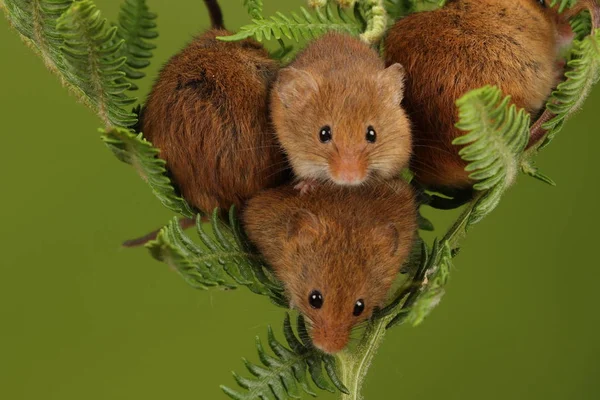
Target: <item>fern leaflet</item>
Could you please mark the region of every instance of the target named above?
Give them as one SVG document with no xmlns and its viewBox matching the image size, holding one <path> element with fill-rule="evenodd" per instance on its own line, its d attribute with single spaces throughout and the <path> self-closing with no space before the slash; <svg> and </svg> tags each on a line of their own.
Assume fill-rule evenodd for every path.
<svg viewBox="0 0 600 400">
<path fill-rule="evenodd" d="M 313 346 L 309 338 L 304 319 L 300 316 L 297 321 L 298 338 L 294 332 L 288 313 L 284 321 L 284 335 L 289 348 L 277 341 L 270 326 L 268 328 L 268 343 L 275 356 L 267 354 L 258 336 L 256 342 L 258 353 L 262 366 L 251 363 L 244 359 L 245 366 L 255 378 L 246 378 L 234 373 L 234 378 L 239 386 L 247 391 L 241 393 L 222 385 L 223 391 L 231 398 L 237 400 L 272 399 L 283 400 L 290 398 L 298 399 L 300 395 L 299 387 L 305 392 L 316 397 L 309 384 L 309 379 L 320 389 L 334 393 L 336 389 L 343 393 L 349 393 L 337 374 L 335 360 L 332 356 L 322 353 Z"/>
<path fill-rule="evenodd" d="M 123 40 L 123 44 L 120 49 L 119 56 L 124 56 L 127 60 L 121 69 L 125 72 L 127 79 L 141 79 L 146 75 L 140 70 L 148 66 L 152 55 L 152 50 L 157 47 L 146 40 L 156 38 L 158 35 L 155 22 L 156 14 L 150 12 L 146 4 L 146 0 L 125 0 L 121 7 L 118 22 L 117 38 Z M 136 85 L 131 84 L 130 90 L 138 89 Z"/>
<path fill-rule="evenodd" d="M 309 40 L 314 39 L 328 31 L 344 32 L 354 35 L 360 34 L 362 27 L 360 23 L 347 15 L 340 7 L 337 14 L 333 12 L 331 6 L 326 6 L 324 10 L 318 9 L 312 14 L 303 7 L 300 8 L 300 15 L 294 12 L 289 17 L 280 12 L 273 16 L 263 19 L 253 19 L 252 24 L 246 25 L 241 27 L 238 33 L 230 36 L 219 37 L 220 40 L 227 41 L 237 41 L 252 37 L 259 41 L 268 40 L 272 38 L 279 40 L 284 37 L 295 40 L 297 43 L 302 39 Z"/>
<path fill-rule="evenodd" d="M 254 293 L 268 296 L 276 304 L 286 308 L 288 303 L 283 293 L 282 286 L 273 276 L 260 257 L 249 246 L 236 217 L 235 208 L 231 208 L 229 215 L 229 227 L 221 220 L 219 211 L 215 210 L 210 218 L 211 222 L 208 226 L 202 223 L 203 213 L 198 215 L 196 227 L 202 245 L 197 244 L 184 234 L 176 217 L 161 230 L 156 240 L 146 244 L 153 257 L 168 264 L 176 269 L 186 281 L 196 288 L 201 289 L 218 286 L 228 289 L 234 289 L 238 285 L 244 285 Z M 213 232 L 207 231 L 209 226 Z"/>
<path fill-rule="evenodd" d="M 129 88 L 130 84 L 122 81 L 126 74 L 120 70 L 126 61 L 126 57 L 118 57 L 123 41 L 114 42 L 117 27 L 106 28 L 106 20 L 101 18 L 100 13 L 91 0 L 75 1 L 68 10 L 62 14 L 57 23 L 57 28 L 65 40 L 61 47 L 70 80 L 77 84 L 78 89 L 82 91 L 92 107 L 107 126 L 130 126 L 136 123 L 137 119 L 131 112 L 126 112 L 123 108 L 134 103 L 136 99 L 129 97 L 123 93 Z"/>
<path fill-rule="evenodd" d="M 259 19 L 257 20 L 263 19 L 263 0 L 244 0 L 244 6 L 246 7 L 248 15 L 254 20 L 255 19 Z"/>
<path fill-rule="evenodd" d="M 187 217 L 194 217 L 196 214 L 186 201 L 176 194 L 170 180 L 167 176 L 164 160 L 158 158 L 159 150 L 153 147 L 150 142 L 146 141 L 141 134 L 136 134 L 126 129 L 120 128 L 113 128 L 109 130 L 99 130 L 103 134 L 102 139 L 120 160 L 133 166 L 138 173 L 148 184 L 151 188 L 154 194 L 166 208 Z"/>
<path fill-rule="evenodd" d="M 56 27 L 57 20 L 71 5 L 73 0 L 6 0 L 4 4 L 5 11 L 11 24 L 21 35 L 23 39 L 32 49 L 42 57 L 47 68 L 53 72 L 60 75 L 64 69 L 62 54 L 60 50 L 63 40 Z M 62 77 L 65 84 L 64 79 L 67 77 Z"/>
<path fill-rule="evenodd" d="M 565 120 L 576 111 L 579 109 L 589 94 L 593 85 L 596 84 L 600 76 L 600 31 L 595 30 L 592 34 L 587 36 L 582 40 L 575 40 L 572 51 L 572 58 L 567 65 L 568 70 L 565 74 L 567 79 L 558 85 L 557 89 L 552 95 L 547 105 L 547 109 L 556 115 L 542 126 L 549 132 L 544 142 L 541 147 L 546 146 L 562 128 Z"/>
</svg>

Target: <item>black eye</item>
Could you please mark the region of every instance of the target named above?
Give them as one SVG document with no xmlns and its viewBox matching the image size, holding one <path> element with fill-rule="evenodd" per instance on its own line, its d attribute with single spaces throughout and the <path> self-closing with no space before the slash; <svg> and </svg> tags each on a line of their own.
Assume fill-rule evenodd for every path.
<svg viewBox="0 0 600 400">
<path fill-rule="evenodd" d="M 354 316 L 358 316 L 361 315 L 364 310 L 365 306 L 364 301 L 361 299 L 359 299 L 355 304 L 353 314 Z"/>
<path fill-rule="evenodd" d="M 537 1 L 541 6 L 546 7 L 546 3 L 545 0 L 537 0 Z"/>
<path fill-rule="evenodd" d="M 367 142 L 371 143 L 375 143 L 376 141 L 377 135 L 373 127 L 371 126 L 369 126 L 367 130 L 366 137 Z"/>
<path fill-rule="evenodd" d="M 326 126 L 322 127 L 319 134 L 319 138 L 322 143 L 327 143 L 331 141 L 332 137 L 331 129 L 329 126 Z"/>
<path fill-rule="evenodd" d="M 318 291 L 317 290 L 313 290 L 309 295 L 309 303 L 313 309 L 319 309 L 322 307 L 323 303 L 323 298 L 322 294 Z"/>
</svg>

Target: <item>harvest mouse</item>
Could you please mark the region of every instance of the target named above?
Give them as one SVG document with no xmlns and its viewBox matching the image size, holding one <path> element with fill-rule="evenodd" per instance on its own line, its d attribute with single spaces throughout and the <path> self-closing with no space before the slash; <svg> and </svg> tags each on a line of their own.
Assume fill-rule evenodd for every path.
<svg viewBox="0 0 600 400">
<path fill-rule="evenodd" d="M 279 184 L 283 178 L 286 165 L 285 157 L 276 140 L 269 119 L 269 92 L 278 72 L 278 64 L 269 58 L 267 51 L 256 41 L 249 39 L 238 42 L 222 42 L 216 37 L 231 35 L 227 30 L 213 28 L 198 36 L 178 54 L 172 57 L 162 69 L 148 97 L 142 116 L 142 133 L 157 148 L 182 196 L 193 206 L 208 213 L 217 207 L 227 209 L 234 204 L 240 206 L 247 199 L 261 190 Z M 223 26 L 221 12 L 217 2 L 206 0 L 215 27 Z"/>
<path fill-rule="evenodd" d="M 559 57 L 561 46 L 569 43 L 574 38 L 568 22 L 569 13 L 560 14 L 544 0 L 450 0 L 445 7 L 436 10 L 416 13 L 397 21 L 390 30 L 384 42 L 386 65 L 402 63 L 406 70 L 406 91 L 403 104 L 413 123 L 413 136 L 414 146 L 411 166 L 418 182 L 430 188 L 469 189 L 474 182 L 465 170 L 466 164 L 459 155 L 460 148 L 452 144 L 453 140 L 465 133 L 454 127 L 458 120 L 456 100 L 469 91 L 489 84 L 498 86 L 505 94 L 512 96 L 512 102 L 535 117 L 543 107 L 552 90 L 560 80 L 563 72 Z"/>
<path fill-rule="evenodd" d="M 248 201 L 242 217 L 247 235 L 274 270 L 275 274 L 283 283 L 292 308 L 299 309 L 311 326 L 311 335 L 314 345 L 326 353 L 337 353 L 347 345 L 352 328 L 371 317 L 374 309 L 383 306 L 389 289 L 412 248 L 417 224 L 416 206 L 412 188 L 402 180 L 393 180 L 376 185 L 356 188 L 336 185 L 319 185 L 303 195 L 291 186 L 285 186 L 265 191 Z"/>
<path fill-rule="evenodd" d="M 310 43 L 287 68 L 281 70 L 271 95 L 272 118 L 277 136 L 287 155 L 296 177 L 301 181 L 300 188 L 304 189 L 319 181 L 351 186 L 361 184 L 371 179 L 383 180 L 398 176 L 400 170 L 407 166 L 410 155 L 411 143 L 410 125 L 406 115 L 400 105 L 403 95 L 404 70 L 399 63 L 385 68 L 376 51 L 356 38 L 341 33 L 328 33 Z"/>
</svg>

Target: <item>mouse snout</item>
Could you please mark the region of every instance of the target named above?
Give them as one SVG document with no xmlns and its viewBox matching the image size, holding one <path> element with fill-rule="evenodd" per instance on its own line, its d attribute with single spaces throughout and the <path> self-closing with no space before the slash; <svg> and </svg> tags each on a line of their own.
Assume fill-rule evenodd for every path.
<svg viewBox="0 0 600 400">
<path fill-rule="evenodd" d="M 330 173 L 333 181 L 338 184 L 345 185 L 357 185 L 362 183 L 367 177 L 367 163 L 364 157 L 357 156 L 355 155 L 343 154 L 334 158 L 330 163 Z"/>
<path fill-rule="evenodd" d="M 350 334 L 348 330 L 344 329 L 328 327 L 318 328 L 312 328 L 312 340 L 315 347 L 328 354 L 334 354 L 344 349 L 348 343 Z"/>
</svg>

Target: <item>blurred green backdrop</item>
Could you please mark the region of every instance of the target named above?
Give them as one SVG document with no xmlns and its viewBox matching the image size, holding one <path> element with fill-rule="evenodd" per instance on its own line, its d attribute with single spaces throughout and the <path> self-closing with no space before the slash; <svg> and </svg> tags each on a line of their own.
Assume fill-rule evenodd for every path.
<svg viewBox="0 0 600 400">
<path fill-rule="evenodd" d="M 152 260 L 144 249 L 123 250 L 119 242 L 163 225 L 170 217 L 131 168 L 118 162 L 100 142 L 96 117 L 71 97 L 31 51 L 23 45 L 4 19 L 0 19 L 0 113 L 2 120 L 2 194 L 0 202 L 0 399 L 222 399 L 218 384 L 234 385 L 229 370 L 242 370 L 241 356 L 255 360 L 254 335 L 265 336 L 267 323 L 280 330 L 283 312 L 244 289 L 233 292 L 198 292 L 189 287 L 166 266 Z M 600 222 L 598 169 L 600 89 L 595 91 L 583 109 L 538 160 L 540 167 L 560 184 L 555 189 L 523 176 L 494 214 L 473 230 L 463 248 L 443 302 L 420 328 L 400 327 L 389 333 L 372 367 L 365 388 L 366 399 L 600 399 L 600 317 L 596 283 L 600 280 L 597 256 L 597 227 Z M 208 23 L 202 1 L 148 1 L 151 8 L 159 14 L 158 51 L 140 93 L 145 94 L 160 65 Z M 222 1 L 228 27 L 235 28 L 248 21 L 240 0 Z M 265 1 L 267 13 L 295 8 L 304 1 Z M 96 0 L 105 16 L 114 20 L 118 11 L 119 0 Z M 451 216 L 442 213 L 432 216 L 438 225 L 448 221 Z"/>
</svg>

